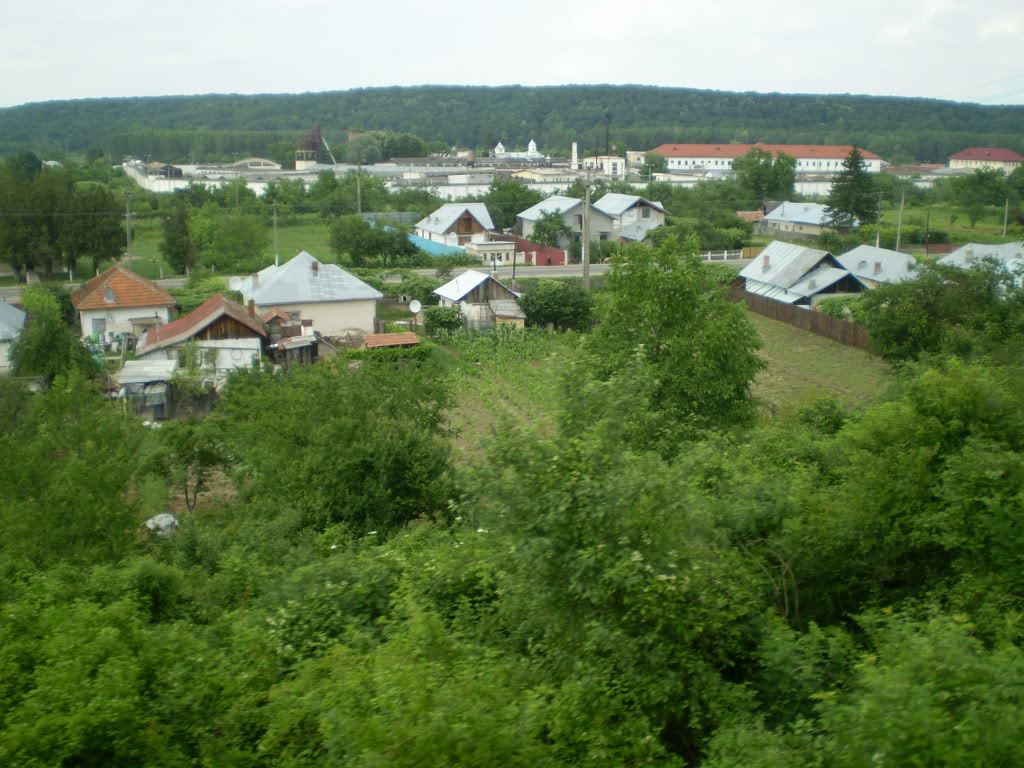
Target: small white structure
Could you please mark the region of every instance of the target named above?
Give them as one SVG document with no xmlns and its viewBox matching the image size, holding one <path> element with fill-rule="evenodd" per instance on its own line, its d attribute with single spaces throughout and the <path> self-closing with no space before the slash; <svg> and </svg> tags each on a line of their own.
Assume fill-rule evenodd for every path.
<svg viewBox="0 0 1024 768">
<path fill-rule="evenodd" d="M 169 359 L 135 359 L 127 361 L 116 377 L 119 388 L 118 397 L 126 401 L 134 413 L 150 421 L 156 421 L 169 417 L 173 407 L 171 387 L 170 383 L 177 368 L 177 358 Z"/>
<path fill-rule="evenodd" d="M 911 256 L 895 251 L 864 244 L 836 258 L 840 265 L 849 271 L 870 289 L 881 283 L 895 283 L 912 280 L 916 277 L 917 261 Z"/>
<path fill-rule="evenodd" d="M 458 247 L 471 242 L 478 243 L 487 241 L 487 231 L 495 227 L 485 203 L 449 203 L 442 206 L 416 224 L 415 233 L 419 237 L 446 245 Z"/>
<path fill-rule="evenodd" d="M 170 321 L 171 308 L 175 306 L 175 299 L 164 289 L 155 283 L 117 264 L 86 283 L 71 293 L 72 304 L 78 312 L 83 338 L 95 337 L 100 342 L 110 341 L 120 334 L 140 334 L 150 328 L 162 325 Z"/>
<path fill-rule="evenodd" d="M 664 224 L 666 211 L 660 202 L 651 202 L 639 196 L 616 193 L 607 193 L 594 203 L 593 207 L 611 218 L 613 227 L 612 232 L 613 236 L 626 240 L 641 241 L 645 238 L 648 232 Z"/>
<path fill-rule="evenodd" d="M 9 353 L 11 344 L 19 337 L 26 320 L 26 313 L 10 304 L 4 301 L 0 301 L 0 374 L 7 374 L 10 368 Z"/>
<path fill-rule="evenodd" d="M 523 326 L 525 317 L 517 305 L 519 295 L 488 274 L 474 270 L 467 270 L 432 292 L 439 297 L 440 306 L 458 306 L 462 312 L 467 327 L 478 329 L 489 328 L 496 324 L 508 323 Z"/>
<path fill-rule="evenodd" d="M 865 284 L 838 263 L 835 257 L 828 252 L 774 240 L 760 255 L 740 272 L 747 292 L 785 303 L 808 308 L 813 307 L 823 296 L 839 293 L 856 293 L 865 290 Z"/>
<path fill-rule="evenodd" d="M 583 160 L 583 168 L 593 170 L 614 179 L 620 179 L 624 177 L 626 172 L 626 162 L 624 157 L 618 156 L 604 155 L 600 156 L 585 157 Z"/>
<path fill-rule="evenodd" d="M 364 335 L 375 332 L 377 303 L 384 295 L 337 265 L 321 263 L 307 252 L 303 251 L 285 264 L 270 266 L 251 276 L 243 279 L 238 289 L 247 303 L 252 302 L 259 314 L 277 309 L 325 337 L 340 338 L 356 334 Z"/>
</svg>

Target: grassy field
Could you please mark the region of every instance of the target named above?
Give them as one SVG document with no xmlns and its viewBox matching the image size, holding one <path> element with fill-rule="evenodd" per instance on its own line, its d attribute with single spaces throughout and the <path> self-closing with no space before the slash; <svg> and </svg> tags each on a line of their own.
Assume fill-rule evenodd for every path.
<svg viewBox="0 0 1024 768">
<path fill-rule="evenodd" d="M 488 354 L 484 349 L 441 348 L 438 361 L 453 375 L 457 405 L 450 415 L 450 423 L 458 432 L 455 448 L 462 461 L 481 454 L 490 436 L 501 431 L 506 424 L 530 424 L 545 429 L 550 428 L 560 396 L 560 371 L 564 360 L 572 353 L 577 341 L 574 337 L 554 336 L 519 355 Z M 870 354 L 750 312 L 748 316 L 758 331 L 764 345 L 760 353 L 769 366 L 756 379 L 753 390 L 766 418 L 782 417 L 819 398 L 829 396 L 852 408 L 866 407 L 880 398 L 889 380 L 889 366 Z"/>
<path fill-rule="evenodd" d="M 1020 228 L 1014 233 L 1014 221 L 1010 220 L 1007 238 L 1002 238 L 1003 211 L 1002 207 L 986 206 L 983 214 L 972 227 L 969 219 L 963 208 L 944 203 L 915 207 L 905 207 L 903 215 L 903 227 L 927 227 L 931 230 L 944 230 L 949 232 L 954 242 L 968 242 L 972 240 L 982 242 L 1000 242 L 1006 239 L 1020 239 Z M 882 226 L 896 228 L 899 216 L 898 207 L 882 211 Z"/>
</svg>

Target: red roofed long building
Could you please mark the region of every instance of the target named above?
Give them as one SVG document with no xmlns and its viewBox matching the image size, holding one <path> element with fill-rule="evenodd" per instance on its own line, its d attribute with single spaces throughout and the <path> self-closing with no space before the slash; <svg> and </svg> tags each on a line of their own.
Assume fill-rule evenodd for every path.
<svg viewBox="0 0 1024 768">
<path fill-rule="evenodd" d="M 971 147 L 949 157 L 949 168 L 984 169 L 990 169 L 1003 170 L 1007 175 L 1024 163 L 1024 156 L 1010 149 Z"/>
<path fill-rule="evenodd" d="M 667 158 L 668 171 L 717 170 L 730 170 L 734 160 L 756 147 L 774 154 L 785 153 L 797 159 L 797 173 L 834 173 L 842 170 L 844 160 L 852 149 L 852 145 L 797 145 L 756 143 L 758 144 L 664 144 L 650 151 Z M 876 173 L 881 171 L 881 157 L 860 147 L 867 171 Z"/>
<path fill-rule="evenodd" d="M 169 322 L 171 309 L 176 303 L 173 297 L 164 289 L 155 283 L 117 264 L 85 283 L 71 294 L 72 305 L 78 311 L 83 338 L 95 335 L 102 341 L 107 341 L 122 333 L 141 333 L 148 328 Z"/>
</svg>

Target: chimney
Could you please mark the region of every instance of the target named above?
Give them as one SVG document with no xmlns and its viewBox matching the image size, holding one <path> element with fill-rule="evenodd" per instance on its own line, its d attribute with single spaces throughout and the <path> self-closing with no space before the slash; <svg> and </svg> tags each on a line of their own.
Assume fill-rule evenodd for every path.
<svg viewBox="0 0 1024 768">
<path fill-rule="evenodd" d="M 874 274 L 879 274 L 882 270 L 882 264 L 879 260 L 874 263 Z"/>
<path fill-rule="evenodd" d="M 577 142 L 573 142 L 572 145 L 571 166 L 570 166 L 572 170 L 578 170 L 579 165 L 578 162 L 578 147 Z"/>
<path fill-rule="evenodd" d="M 248 312 L 250 317 L 255 317 L 255 301 L 251 298 L 248 303 Z"/>
<path fill-rule="evenodd" d="M 862 270 L 866 269 L 867 265 L 867 264 L 866 260 L 862 260 L 858 262 L 858 267 L 861 271 Z"/>
<path fill-rule="evenodd" d="M 319 263 L 315 260 L 311 262 L 311 270 L 314 276 L 318 275 L 319 269 Z"/>
<path fill-rule="evenodd" d="M 763 257 L 762 271 L 768 271 L 770 268 L 770 260 L 768 254 L 764 254 Z"/>
</svg>

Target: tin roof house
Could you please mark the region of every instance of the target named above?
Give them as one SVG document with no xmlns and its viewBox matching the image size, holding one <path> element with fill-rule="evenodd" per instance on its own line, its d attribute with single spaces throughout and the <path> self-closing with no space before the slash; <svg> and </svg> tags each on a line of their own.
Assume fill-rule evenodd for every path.
<svg viewBox="0 0 1024 768">
<path fill-rule="evenodd" d="M 26 321 L 26 313 L 10 304 L 4 301 L 0 301 L 0 374 L 8 373 L 10 368 L 9 355 L 11 345 L 18 339 Z"/>
<path fill-rule="evenodd" d="M 873 288 L 882 283 L 898 283 L 916 278 L 917 262 L 912 256 L 895 251 L 863 244 L 836 258 L 839 264 L 850 272 L 869 288 Z"/>
<path fill-rule="evenodd" d="M 485 242 L 487 238 L 487 231 L 495 228 L 485 203 L 448 203 L 440 207 L 418 222 L 415 227 L 415 235 L 428 241 L 437 242 L 449 246 L 460 246 L 472 242 Z"/>
<path fill-rule="evenodd" d="M 471 328 L 483 329 L 502 324 L 509 324 L 521 327 L 525 324 L 525 315 L 518 305 L 519 294 L 513 291 L 490 275 L 476 270 L 467 270 L 432 292 L 439 297 L 440 306 L 458 306 L 464 315 L 466 325 Z"/>
<path fill-rule="evenodd" d="M 772 241 L 760 255 L 740 272 L 740 277 L 744 279 L 746 292 L 809 309 L 821 298 L 832 294 L 862 292 L 867 287 L 865 283 L 841 265 L 831 253 L 785 242 Z"/>
</svg>

